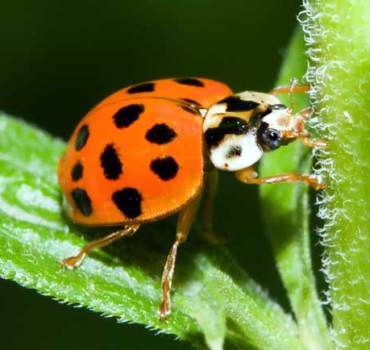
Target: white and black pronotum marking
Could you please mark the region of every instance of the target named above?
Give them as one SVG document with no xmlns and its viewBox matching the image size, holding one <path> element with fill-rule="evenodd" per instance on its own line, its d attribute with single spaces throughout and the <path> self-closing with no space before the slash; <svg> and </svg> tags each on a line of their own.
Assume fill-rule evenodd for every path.
<svg viewBox="0 0 370 350">
<path fill-rule="evenodd" d="M 272 95 L 254 92 L 244 92 L 229 97 L 212 106 L 207 112 L 203 126 L 205 141 L 209 151 L 210 160 L 216 168 L 231 171 L 236 171 L 249 167 L 258 161 L 266 151 L 278 148 L 281 143 L 281 132 L 286 129 L 290 116 L 286 106 L 282 104 L 278 98 Z"/>
</svg>

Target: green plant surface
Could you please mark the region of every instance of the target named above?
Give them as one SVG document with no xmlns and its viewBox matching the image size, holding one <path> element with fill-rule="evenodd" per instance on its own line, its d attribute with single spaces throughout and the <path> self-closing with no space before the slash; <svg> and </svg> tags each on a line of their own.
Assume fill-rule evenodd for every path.
<svg viewBox="0 0 370 350">
<path fill-rule="evenodd" d="M 160 301 L 160 277 L 167 250 L 156 249 L 150 238 L 146 244 L 132 239 L 119 246 L 122 250 L 99 250 L 90 255 L 79 269 L 72 271 L 62 270 L 59 263 L 63 258 L 76 253 L 86 242 L 84 232 L 70 224 L 63 214 L 59 189 L 56 178 L 56 164 L 64 148 L 64 143 L 21 121 L 3 114 L 0 118 L 1 139 L 0 144 L 0 247 L 0 271 L 2 278 L 11 279 L 26 287 L 37 289 L 41 293 L 70 304 L 84 306 L 108 316 L 113 316 L 124 322 L 135 322 L 143 324 L 150 328 L 173 334 L 198 346 L 204 344 L 202 333 L 210 349 L 222 349 L 225 334 L 227 348 L 251 349 L 302 349 L 293 320 L 276 304 L 235 264 L 230 256 L 222 249 L 199 243 L 184 251 L 176 272 L 182 279 L 177 281 L 173 299 L 174 307 L 171 316 L 164 322 L 159 321 L 157 312 Z M 160 229 L 164 235 L 173 233 L 173 222 L 165 222 L 146 226 L 141 235 L 147 238 Z"/>
<path fill-rule="evenodd" d="M 310 212 L 308 200 L 308 186 L 303 184 L 276 184 L 260 186 L 260 190 L 265 226 L 273 248 L 278 269 L 289 297 L 292 308 L 296 317 L 301 338 L 304 339 L 307 349 L 330 349 L 331 341 L 322 308 L 315 287 L 315 281 L 313 275 L 310 248 L 311 232 L 309 228 L 309 220 Z M 262 159 L 259 170 L 261 176 L 275 175 L 293 172 L 307 174 L 311 172 L 312 159 L 310 150 L 298 141 L 268 154 Z M 292 39 L 291 49 L 286 58 L 285 64 L 279 75 L 277 86 L 288 86 L 293 78 L 301 83 L 307 67 L 304 58 L 305 46 L 302 31 L 297 31 Z M 307 106 L 309 102 L 307 96 L 295 95 L 293 98 L 294 108 L 297 112 Z M 289 103 L 287 96 L 280 96 L 285 103 Z"/>
<path fill-rule="evenodd" d="M 329 284 L 328 299 L 332 309 L 333 335 L 338 349 L 354 349 L 358 350 L 370 348 L 370 300 L 369 296 L 370 284 L 370 261 L 369 257 L 370 245 L 369 235 L 370 229 L 370 184 L 369 177 L 370 165 L 369 148 L 370 120 L 370 2 L 366 0 L 351 1 L 347 0 L 305 1 L 305 19 L 303 23 L 307 42 L 309 46 L 310 66 L 308 77 L 314 88 L 312 96 L 318 117 L 314 125 L 329 142 L 329 148 L 317 153 L 319 163 L 316 171 L 329 185 L 318 199 L 320 217 L 326 222 L 320 231 L 326 251 L 323 261 L 325 274 Z"/>
</svg>

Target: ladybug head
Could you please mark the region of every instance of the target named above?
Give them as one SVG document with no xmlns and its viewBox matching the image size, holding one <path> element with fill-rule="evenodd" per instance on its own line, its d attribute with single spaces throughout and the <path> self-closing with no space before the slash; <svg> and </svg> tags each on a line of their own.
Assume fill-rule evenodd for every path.
<svg viewBox="0 0 370 350">
<path fill-rule="evenodd" d="M 229 97 L 212 106 L 207 112 L 203 126 L 205 141 L 208 148 L 210 159 L 215 167 L 222 170 L 235 171 L 246 168 L 254 164 L 263 156 L 264 152 L 274 150 L 291 141 L 286 137 L 292 128 L 292 120 L 294 120 L 291 110 L 281 103 L 281 101 L 275 96 L 268 94 L 247 91 Z"/>
</svg>

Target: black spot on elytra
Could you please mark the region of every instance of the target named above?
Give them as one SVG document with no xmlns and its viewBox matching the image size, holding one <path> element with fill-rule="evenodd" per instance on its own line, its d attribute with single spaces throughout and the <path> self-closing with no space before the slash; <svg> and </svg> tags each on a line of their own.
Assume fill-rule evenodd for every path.
<svg viewBox="0 0 370 350">
<path fill-rule="evenodd" d="M 144 109 L 145 109 L 143 104 L 131 104 L 129 105 L 121 108 L 113 115 L 113 119 L 115 123 L 115 125 L 119 128 L 124 128 L 129 126 L 136 121 L 139 117 L 144 111 Z"/>
<path fill-rule="evenodd" d="M 135 218 L 139 216 L 142 212 L 141 207 L 142 197 L 140 193 L 137 189 L 133 188 L 127 187 L 113 193 L 112 198 L 113 201 L 118 208 L 126 217 L 131 218 Z"/>
<path fill-rule="evenodd" d="M 73 181 L 77 181 L 81 179 L 83 176 L 83 165 L 79 162 L 77 162 L 73 167 L 71 173 L 71 177 Z"/>
<path fill-rule="evenodd" d="M 192 78 L 181 78 L 179 79 L 175 79 L 174 81 L 180 84 L 185 85 L 193 86 L 198 87 L 204 87 L 204 83 L 198 79 Z"/>
<path fill-rule="evenodd" d="M 138 93 L 149 92 L 153 92 L 155 89 L 155 84 L 151 82 L 147 82 L 149 83 L 143 83 L 135 85 L 127 89 L 127 92 L 131 94 Z"/>
<path fill-rule="evenodd" d="M 169 157 L 162 158 L 158 158 L 152 161 L 150 165 L 150 169 L 163 181 L 167 181 L 174 178 L 176 175 L 179 169 L 179 167 L 175 159 L 169 156 Z"/>
<path fill-rule="evenodd" d="M 90 216 L 92 213 L 92 209 L 91 200 L 89 196 L 85 190 L 80 188 L 75 188 L 77 189 L 72 190 L 71 195 L 77 207 L 84 216 Z"/>
<path fill-rule="evenodd" d="M 165 144 L 171 142 L 177 135 L 174 130 L 167 125 L 163 123 L 161 124 L 155 124 L 152 128 L 148 130 L 146 134 L 146 138 L 149 142 L 157 144 Z"/>
<path fill-rule="evenodd" d="M 211 147 L 218 145 L 221 142 L 225 135 L 230 134 L 239 135 L 244 134 L 248 132 L 248 125 L 246 121 L 240 118 L 234 117 L 224 117 L 221 122 L 219 126 L 214 128 L 209 128 L 205 133 L 205 139 L 208 146 Z"/>
<path fill-rule="evenodd" d="M 258 103 L 254 101 L 246 101 L 237 96 L 231 96 L 226 98 L 219 102 L 220 103 L 226 103 L 227 107 L 226 111 L 239 112 L 243 112 L 252 110 L 259 106 L 259 103 Z"/>
<path fill-rule="evenodd" d="M 115 149 L 113 145 L 114 144 L 108 144 L 105 148 L 100 157 L 100 162 L 103 169 L 105 178 L 110 180 L 114 180 L 118 179 L 122 172 L 122 164 L 116 150 Z"/>
<path fill-rule="evenodd" d="M 226 158 L 232 158 L 241 156 L 242 152 L 242 147 L 239 145 L 233 145 L 235 146 L 231 146 L 226 155 Z"/>
<path fill-rule="evenodd" d="M 78 151 L 82 149 L 86 144 L 88 140 L 89 136 L 89 128 L 85 123 L 79 130 L 76 137 L 75 142 L 75 149 Z"/>
</svg>

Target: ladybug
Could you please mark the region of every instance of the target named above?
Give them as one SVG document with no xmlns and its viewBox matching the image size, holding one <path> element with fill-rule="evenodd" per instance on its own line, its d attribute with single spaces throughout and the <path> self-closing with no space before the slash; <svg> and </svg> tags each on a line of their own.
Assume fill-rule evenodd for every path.
<svg viewBox="0 0 370 350">
<path fill-rule="evenodd" d="M 176 78 L 146 82 L 122 89 L 104 99 L 83 118 L 73 133 L 58 166 L 58 179 L 63 194 L 65 211 L 70 219 L 77 224 L 91 226 L 116 225 L 120 228 L 106 237 L 88 244 L 77 255 L 63 260 L 62 265 L 68 268 L 74 268 L 80 265 L 86 255 L 93 249 L 105 246 L 123 237 L 133 235 L 142 224 L 160 219 L 178 212 L 176 237 L 166 261 L 162 277 L 162 302 L 159 309 L 160 319 L 165 319 L 171 310 L 170 293 L 178 246 L 186 240 L 197 210 L 202 193 L 206 194 L 205 207 L 205 234 L 212 233 L 212 207 L 216 170 L 234 172 L 237 179 L 248 184 L 255 184 L 303 181 L 318 190 L 324 186 L 314 177 L 309 175 L 289 174 L 259 178 L 253 166 L 259 161 L 265 152 L 272 151 L 297 139 L 309 146 L 325 146 L 323 141 L 310 139 L 303 122 L 313 113 L 309 108 L 295 114 L 291 108 L 282 104 L 276 94 L 306 92 L 310 87 L 294 85 L 274 89 L 270 94 L 249 91 L 234 94 L 228 86 L 220 82 L 203 78 Z"/>
</svg>

